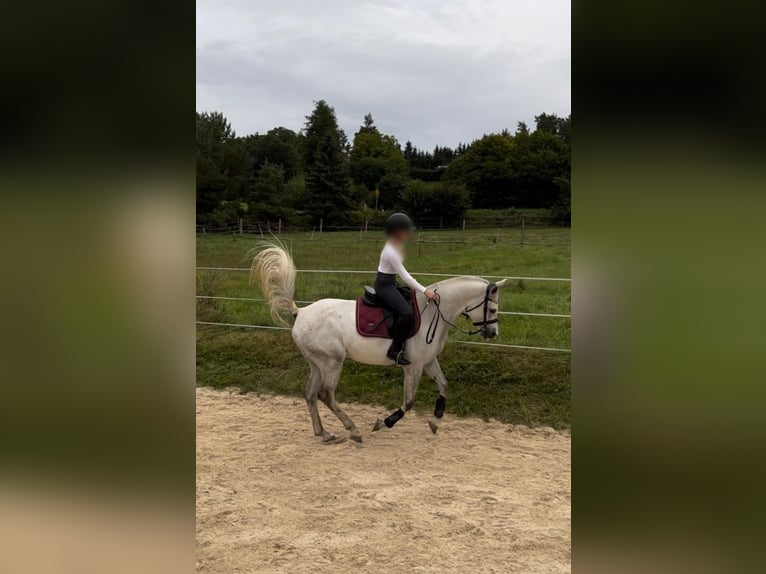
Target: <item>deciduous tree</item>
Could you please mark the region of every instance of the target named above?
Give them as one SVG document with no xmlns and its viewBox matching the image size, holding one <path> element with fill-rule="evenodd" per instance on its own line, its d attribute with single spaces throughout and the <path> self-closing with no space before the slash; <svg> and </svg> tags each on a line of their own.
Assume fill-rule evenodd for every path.
<svg viewBox="0 0 766 574">
<path fill-rule="evenodd" d="M 355 135 L 350 156 L 350 171 L 352 179 L 355 183 L 362 184 L 369 190 L 375 190 L 386 176 L 398 176 L 405 177 L 409 171 L 407 162 L 395 138 L 381 133 L 374 124 L 372 116 L 368 113 L 364 119 L 364 123 Z"/>
</svg>

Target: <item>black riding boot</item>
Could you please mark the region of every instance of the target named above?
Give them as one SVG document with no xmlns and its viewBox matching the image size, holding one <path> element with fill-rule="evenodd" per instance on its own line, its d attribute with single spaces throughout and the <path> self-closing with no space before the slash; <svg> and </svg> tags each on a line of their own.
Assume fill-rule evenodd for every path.
<svg viewBox="0 0 766 574">
<path fill-rule="evenodd" d="M 412 329 L 413 323 L 413 317 L 410 315 L 404 315 L 399 317 L 393 327 L 391 332 L 393 340 L 391 345 L 387 353 L 387 357 L 395 362 L 397 366 L 406 366 L 411 364 L 404 355 L 406 341 Z"/>
</svg>

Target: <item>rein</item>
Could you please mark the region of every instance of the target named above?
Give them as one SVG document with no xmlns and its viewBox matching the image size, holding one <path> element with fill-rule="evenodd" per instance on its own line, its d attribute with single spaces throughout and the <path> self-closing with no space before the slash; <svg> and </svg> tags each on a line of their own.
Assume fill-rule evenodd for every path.
<svg viewBox="0 0 766 574">
<path fill-rule="evenodd" d="M 486 330 L 486 325 L 497 323 L 499 319 L 488 319 L 490 297 L 490 293 L 495 284 L 490 282 L 486 287 L 485 295 L 482 301 L 470 308 L 466 308 L 461 314 L 470 319 L 468 313 L 478 308 L 483 305 L 483 321 L 472 322 L 474 326 L 481 326 L 481 328 L 476 330 L 465 330 L 446 319 L 443 315 L 440 309 L 440 298 L 437 292 L 437 297 L 433 301 L 436 307 L 436 312 L 430 322 L 426 334 L 426 343 L 430 345 L 435 338 L 436 332 L 441 319 L 450 326 L 467 335 L 473 335 L 481 333 Z M 430 303 L 429 299 L 421 312 L 422 314 Z"/>
</svg>

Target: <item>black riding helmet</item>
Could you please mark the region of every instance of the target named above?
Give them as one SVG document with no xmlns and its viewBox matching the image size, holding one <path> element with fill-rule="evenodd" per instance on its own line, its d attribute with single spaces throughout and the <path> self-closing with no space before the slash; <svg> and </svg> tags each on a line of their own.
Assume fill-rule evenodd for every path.
<svg viewBox="0 0 766 574">
<path fill-rule="evenodd" d="M 415 229 L 409 216 L 403 213 L 394 213 L 388 217 L 385 223 L 385 231 L 387 235 L 399 230 L 406 230 L 411 231 Z"/>
</svg>

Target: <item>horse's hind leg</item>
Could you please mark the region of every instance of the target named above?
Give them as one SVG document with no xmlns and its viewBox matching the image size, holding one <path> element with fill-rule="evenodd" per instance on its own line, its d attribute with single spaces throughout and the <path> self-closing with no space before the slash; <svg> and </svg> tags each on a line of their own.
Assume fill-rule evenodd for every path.
<svg viewBox="0 0 766 574">
<path fill-rule="evenodd" d="M 338 418 L 350 433 L 350 438 L 357 442 L 362 442 L 362 438 L 360 432 L 350 417 L 339 406 L 335 398 L 335 392 L 342 368 L 342 361 L 339 364 L 322 368 L 322 387 L 319 393 L 318 397 Z"/>
<path fill-rule="evenodd" d="M 320 436 L 325 432 L 322 425 L 317 406 L 317 397 L 321 387 L 321 374 L 318 368 L 310 364 L 310 373 L 307 382 L 305 392 L 305 397 L 310 415 L 312 420 L 313 429 L 316 436 Z"/>
<path fill-rule="evenodd" d="M 352 420 L 340 407 L 336 401 L 334 394 L 335 390 L 322 389 L 320 392 L 319 397 L 324 403 L 338 418 L 350 433 L 350 438 L 355 441 L 361 443 L 362 441 L 362 437 L 360 432 Z"/>
<path fill-rule="evenodd" d="M 337 441 L 337 437 L 331 433 L 323 429 L 318 410 L 317 400 L 319 395 L 322 390 L 322 376 L 319 368 L 310 363 L 310 372 L 306 387 L 305 396 L 315 435 L 321 437 L 323 442 L 332 442 Z"/>
</svg>

